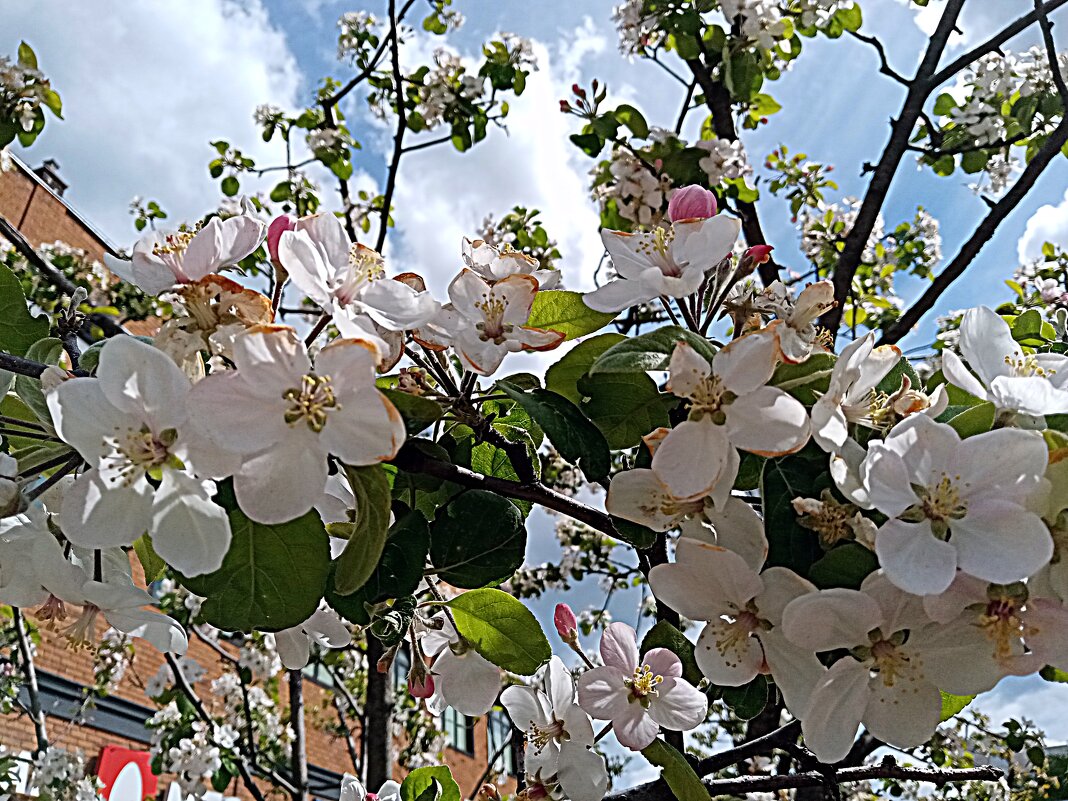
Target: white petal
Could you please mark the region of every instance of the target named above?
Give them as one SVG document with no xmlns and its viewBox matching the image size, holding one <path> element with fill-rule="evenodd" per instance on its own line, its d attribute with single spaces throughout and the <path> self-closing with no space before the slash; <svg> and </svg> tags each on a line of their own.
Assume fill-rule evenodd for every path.
<svg viewBox="0 0 1068 801">
<path fill-rule="evenodd" d="M 778 355 L 774 332 L 766 328 L 734 340 L 716 354 L 713 360 L 713 369 L 726 388 L 738 395 L 745 395 L 767 384 L 775 370 Z"/>
<path fill-rule="evenodd" d="M 740 397 L 726 409 L 726 428 L 731 442 L 738 448 L 764 456 L 779 456 L 797 451 L 807 442 L 809 435 L 809 418 L 804 406 L 781 389 L 765 386 Z"/>
<path fill-rule="evenodd" d="M 701 497 L 709 493 L 719 480 L 731 446 L 723 426 L 714 424 L 709 418 L 699 421 L 684 421 L 668 433 L 653 455 L 651 467 L 655 474 L 676 498 L 685 499 Z"/>
<path fill-rule="evenodd" d="M 193 237 L 184 255 L 183 270 L 191 280 L 195 281 L 222 268 L 235 264 L 255 250 L 263 239 L 266 232 L 266 225 L 250 216 L 238 215 L 224 220 L 214 217 Z"/>
<path fill-rule="evenodd" d="M 654 299 L 657 295 L 649 293 L 639 280 L 618 279 L 609 282 L 583 296 L 583 301 L 590 309 L 600 312 L 618 312 L 628 308 Z"/>
<path fill-rule="evenodd" d="M 653 742 L 659 732 L 659 726 L 639 703 L 627 703 L 619 716 L 611 718 L 614 724 L 613 730 L 620 745 L 626 748 L 636 751 L 642 750 Z"/>
<path fill-rule="evenodd" d="M 965 517 L 951 522 L 951 541 L 956 547 L 960 570 L 994 583 L 1006 584 L 1021 580 L 1033 574 L 1051 559 L 1053 554 L 1053 541 L 1048 529 L 1038 516 L 1015 504 L 996 498 L 971 500 Z"/>
<path fill-rule="evenodd" d="M 617 667 L 608 665 L 586 671 L 579 676 L 577 683 L 579 704 L 583 710 L 596 720 L 615 720 L 626 712 L 629 702 L 629 691 L 623 681 L 633 674 L 633 668 L 625 672 Z"/>
<path fill-rule="evenodd" d="M 786 639 L 778 627 L 757 634 L 763 646 L 765 661 L 788 709 L 794 715 L 803 719 L 808 710 L 813 690 L 825 675 L 826 669 L 810 649 L 795 645 Z"/>
<path fill-rule="evenodd" d="M 271 524 L 286 522 L 302 515 L 311 509 L 322 493 L 328 473 L 326 456 L 319 447 L 317 437 L 308 432 L 310 436 L 289 437 L 276 448 L 249 458 L 234 476 L 234 488 L 238 504 L 247 516 L 260 523 Z"/>
<path fill-rule="evenodd" d="M 740 498 L 728 497 L 720 509 L 706 507 L 704 517 L 713 526 L 715 533 L 715 544 L 739 555 L 751 569 L 759 571 L 764 562 L 768 552 L 768 544 L 764 531 L 764 522 L 753 507 Z"/>
<path fill-rule="evenodd" d="M 633 672 L 638 665 L 639 655 L 635 630 L 624 623 L 616 622 L 608 625 L 602 635 L 599 650 L 604 665 L 616 668 L 628 674 Z"/>
<path fill-rule="evenodd" d="M 867 708 L 870 695 L 868 667 L 847 656 L 832 665 L 812 691 L 809 708 L 802 718 L 802 729 L 806 746 L 825 764 L 832 764 L 841 760 L 847 755 L 855 739 L 858 728 Z"/>
<path fill-rule="evenodd" d="M 987 307 L 982 306 L 967 310 L 963 316 L 960 328 L 960 349 L 963 356 L 979 376 L 983 383 L 988 386 L 996 376 L 1009 374 L 1009 368 L 1004 361 L 1006 356 L 1014 357 L 1020 354 L 1020 346 L 1013 340 L 1008 323 L 999 315 Z"/>
<path fill-rule="evenodd" d="M 957 551 L 952 545 L 933 536 L 929 522 L 911 523 L 898 520 L 891 520 L 878 529 L 875 542 L 875 551 L 888 578 L 901 589 L 919 595 L 934 595 L 945 591 L 953 580 L 957 567 Z"/>
<path fill-rule="evenodd" d="M 803 595 L 788 604 L 783 613 L 782 632 L 791 642 L 815 652 L 831 651 L 841 648 L 849 649 L 868 642 L 868 633 L 882 624 L 884 615 L 876 601 L 863 592 L 841 588 L 836 588 Z"/>
<path fill-rule="evenodd" d="M 946 348 L 942 354 L 942 369 L 947 381 L 951 384 L 982 400 L 989 400 L 990 395 L 986 388 L 965 366 L 957 354 Z"/>
<path fill-rule="evenodd" d="M 133 337 L 115 337 L 107 341 L 101 352 L 97 377 L 104 395 L 117 408 L 142 420 L 151 421 L 160 430 L 179 426 L 187 417 L 187 398 L 191 385 L 189 380 L 171 358 L 156 348 Z"/>
<path fill-rule="evenodd" d="M 600 801 L 605 796 L 608 785 L 608 776 L 604 758 L 581 744 L 571 741 L 566 741 L 561 744 L 558 769 L 558 776 L 562 790 L 571 801 Z"/>
<path fill-rule="evenodd" d="M 306 666 L 310 657 L 310 643 L 309 638 L 299 626 L 277 632 L 274 636 L 278 655 L 284 667 L 289 670 L 299 670 Z"/>
<path fill-rule="evenodd" d="M 523 731 L 529 730 L 532 725 L 543 727 L 550 721 L 544 700 L 544 694 L 529 687 L 514 685 L 505 689 L 501 694 L 501 702 L 507 711 L 510 718 L 517 727 Z"/>
<path fill-rule="evenodd" d="M 215 571 L 220 567 L 231 542 L 231 532 L 226 511 L 212 502 L 199 481 L 177 470 L 166 469 L 155 497 L 151 532 L 153 546 L 159 557 L 186 576 L 194 576 Z"/>
<path fill-rule="evenodd" d="M 942 701 L 938 688 L 926 681 L 899 676 L 891 687 L 879 679 L 872 680 L 872 691 L 863 719 L 865 726 L 873 736 L 897 747 L 904 748 L 921 745 L 932 736 L 939 723 Z"/>
<path fill-rule="evenodd" d="M 763 649 L 758 639 L 751 635 L 737 635 L 733 625 L 723 620 L 714 620 L 706 625 L 702 631 L 695 646 L 695 658 L 702 673 L 716 685 L 725 686 L 741 686 L 751 681 L 757 676 L 764 664 Z"/>
<path fill-rule="evenodd" d="M 648 711 L 651 718 L 665 728 L 677 731 L 686 731 L 695 728 L 704 721 L 708 708 L 708 699 L 705 694 L 681 678 L 666 677 L 658 688 L 658 694 L 651 699 Z"/>
<path fill-rule="evenodd" d="M 128 485 L 122 484 L 112 487 L 104 482 L 95 468 L 81 475 L 67 491 L 60 513 L 61 528 L 72 543 L 88 547 L 99 548 L 130 545 L 146 531 L 151 520 L 152 488 L 143 477 Z"/>
</svg>

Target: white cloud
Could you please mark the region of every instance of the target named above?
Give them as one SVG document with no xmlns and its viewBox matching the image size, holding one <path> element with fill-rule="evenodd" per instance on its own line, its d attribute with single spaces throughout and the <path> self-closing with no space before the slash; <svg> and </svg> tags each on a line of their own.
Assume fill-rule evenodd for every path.
<svg viewBox="0 0 1068 801">
<path fill-rule="evenodd" d="M 1041 257 L 1041 246 L 1047 241 L 1068 248 L 1068 190 L 1057 205 L 1046 204 L 1038 208 L 1027 222 L 1024 233 L 1017 246 L 1018 254 L 1021 263 L 1031 262 Z"/>
<path fill-rule="evenodd" d="M 6 41 L 0 40 L 1 52 L 12 52 L 20 36 L 35 46 L 41 66 L 63 97 L 65 121 L 50 121 L 44 135 L 24 157 L 33 165 L 51 156 L 61 163 L 63 177 L 71 184 L 67 197 L 119 245 L 127 246 L 135 234 L 126 209 L 131 198 L 140 194 L 159 200 L 175 222 L 200 216 L 219 202 L 217 183 L 208 176 L 209 140 L 227 139 L 254 157 L 277 162 L 279 145 L 262 143 L 251 118 L 256 105 L 267 102 L 288 107 L 297 105 L 300 73 L 284 35 L 271 24 L 260 0 L 185 0 L 181 3 L 133 3 L 111 0 L 71 3 L 64 0 L 40 0 L 34 3 L 5 3 L 0 9 L 0 30 L 11 33 Z"/>
</svg>

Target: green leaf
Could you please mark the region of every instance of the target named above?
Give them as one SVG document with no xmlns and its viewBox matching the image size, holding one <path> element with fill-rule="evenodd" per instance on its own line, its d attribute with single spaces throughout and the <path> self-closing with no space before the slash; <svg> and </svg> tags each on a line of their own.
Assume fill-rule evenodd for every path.
<svg viewBox="0 0 1068 801">
<path fill-rule="evenodd" d="M 520 510 L 507 499 L 486 490 L 471 490 L 457 496 L 438 512 L 431 526 L 430 558 L 441 579 L 459 588 L 474 588 L 498 583 L 511 576 L 524 560 L 526 541 L 526 531 Z"/>
<path fill-rule="evenodd" d="M 862 24 L 862 13 L 860 5 L 855 2 L 852 6 L 839 9 L 834 16 L 841 24 L 846 31 L 858 31 Z"/>
<path fill-rule="evenodd" d="M 1068 683 L 1068 672 L 1048 665 L 1042 668 L 1039 672 L 1040 677 L 1048 682 L 1061 683 Z"/>
<path fill-rule="evenodd" d="M 459 787 L 453 778 L 449 767 L 443 765 L 439 766 L 418 768 L 407 775 L 401 784 L 400 793 L 401 801 L 431 801 L 423 796 L 436 782 L 440 790 L 440 794 L 434 797 L 434 801 L 463 801 Z"/>
<path fill-rule="evenodd" d="M 393 403 L 404 419 L 406 429 L 408 436 L 415 436 L 423 431 L 443 416 L 443 411 L 440 405 L 430 399 L 392 389 L 383 389 L 379 390 Z"/>
<path fill-rule="evenodd" d="M 694 651 L 694 644 L 676 627 L 668 621 L 659 621 L 647 632 L 640 645 L 640 652 L 643 657 L 652 648 L 665 648 L 678 656 L 682 664 L 684 678 L 692 684 L 697 685 L 704 677 L 695 660 Z"/>
<path fill-rule="evenodd" d="M 160 578 L 166 568 L 166 563 L 158 556 L 154 550 L 150 536 L 146 533 L 134 542 L 134 549 L 144 571 L 146 583 L 150 583 Z"/>
<path fill-rule="evenodd" d="M 798 496 L 818 498 L 822 489 L 830 487 L 833 483 L 828 470 L 826 456 L 810 447 L 797 454 L 766 460 L 761 481 L 761 496 L 763 500 L 765 532 L 769 542 L 769 551 L 766 566 L 785 566 L 802 576 L 807 576 L 810 566 L 824 555 L 816 534 L 798 524 L 798 516 L 791 501 Z"/>
<path fill-rule="evenodd" d="M 615 109 L 614 113 L 617 120 L 628 128 L 635 137 L 643 139 L 647 138 L 649 134 L 649 127 L 647 121 L 639 110 L 633 106 L 628 104 L 622 104 Z"/>
<path fill-rule="evenodd" d="M 877 391 L 888 394 L 893 394 L 901 388 L 903 381 L 903 377 L 907 376 L 913 389 L 922 387 L 923 383 L 907 358 L 902 357 L 894 367 L 884 377 L 876 387 Z"/>
<path fill-rule="evenodd" d="M 969 705 L 975 697 L 974 695 L 954 695 L 941 691 L 942 703 L 940 722 L 945 722 L 956 715 Z"/>
<path fill-rule="evenodd" d="M 769 383 L 784 390 L 806 405 L 813 405 L 820 395 L 826 393 L 836 359 L 833 354 L 821 353 L 814 353 L 808 359 L 798 364 L 781 363 L 776 369 Z"/>
<path fill-rule="evenodd" d="M 35 70 L 39 69 L 37 59 L 34 51 L 30 45 L 24 41 L 21 41 L 18 47 L 18 63 Z"/>
<path fill-rule="evenodd" d="M 339 525 L 344 526 L 348 535 L 348 541 L 344 550 L 338 558 L 335 579 L 335 586 L 339 594 L 348 594 L 357 590 L 367 582 L 380 560 L 388 533 L 391 501 L 391 491 L 387 474 L 380 464 L 358 468 L 345 466 L 345 472 L 355 497 L 356 520 L 352 523 Z"/>
<path fill-rule="evenodd" d="M 19 279 L 7 266 L 0 264 L 0 350 L 14 355 L 23 356 L 34 343 L 48 336 L 49 332 L 49 321 L 45 315 L 35 316 L 31 315 Z"/>
<path fill-rule="evenodd" d="M 267 525 L 251 521 L 237 506 L 230 482 L 220 483 L 217 501 L 227 509 L 233 538 L 219 570 L 205 575 L 181 578 L 181 583 L 192 592 L 205 598 L 201 613 L 207 622 L 218 628 L 230 631 L 277 631 L 295 626 L 303 622 L 316 610 L 322 597 L 330 567 L 329 539 L 319 515 L 314 510 L 283 524 Z"/>
<path fill-rule="evenodd" d="M 942 93 L 937 98 L 933 108 L 934 114 L 940 116 L 948 116 L 952 110 L 957 107 L 957 103 L 954 97 L 948 93 Z"/>
<path fill-rule="evenodd" d="M 528 393 L 521 391 L 505 382 L 498 382 L 498 388 L 522 406 L 543 430 L 555 448 L 565 460 L 579 467 L 589 481 L 596 482 L 606 478 L 611 468 L 611 460 L 608 443 L 601 432 L 573 403 L 562 396 L 548 390 L 538 389 Z"/>
<path fill-rule="evenodd" d="M 577 386 L 579 379 L 584 376 L 598 357 L 612 346 L 627 339 L 624 335 L 615 333 L 605 333 L 580 342 L 546 371 L 545 378 L 545 388 L 565 397 L 576 405 L 582 404 L 583 396 Z"/>
<path fill-rule="evenodd" d="M 1043 333 L 1043 317 L 1037 309 L 1029 309 L 1015 318 L 1011 325 L 1012 336 L 1018 342 L 1026 346 L 1037 347 L 1047 344 L 1047 340 Z"/>
<path fill-rule="evenodd" d="M 505 670 L 521 675 L 531 675 L 551 657 L 551 647 L 535 617 L 521 602 L 510 595 L 497 589 L 479 589 L 463 593 L 448 602 L 459 634 L 470 643 L 480 655 Z"/>
<path fill-rule="evenodd" d="M 575 339 L 598 330 L 607 325 L 616 317 L 616 313 L 595 311 L 586 306 L 581 293 L 563 290 L 544 290 L 536 293 L 527 325 L 532 327 L 557 331 L 565 335 L 565 340 Z"/>
<path fill-rule="evenodd" d="M 232 175 L 223 179 L 221 183 L 221 190 L 226 197 L 234 197 L 238 192 L 240 187 L 238 179 Z"/>
<path fill-rule="evenodd" d="M 989 402 L 983 402 L 964 411 L 951 418 L 948 423 L 958 434 L 961 438 L 965 438 L 992 430 L 996 411 L 994 403 Z"/>
<path fill-rule="evenodd" d="M 724 687 L 721 696 L 736 718 L 743 720 L 751 720 L 763 711 L 769 698 L 769 688 L 767 679 L 762 675 L 758 675 L 754 680 L 745 685 L 738 687 Z"/>
<path fill-rule="evenodd" d="M 592 157 L 597 156 L 604 147 L 605 140 L 595 133 L 590 133 L 571 134 L 569 140 L 580 148 L 583 152 Z"/>
<path fill-rule="evenodd" d="M 878 560 L 873 552 L 859 543 L 847 542 L 832 549 L 824 556 L 812 564 L 809 573 L 809 578 L 819 589 L 825 589 L 839 587 L 853 589 L 859 589 L 861 583 L 867 575 L 878 569 Z"/>
<path fill-rule="evenodd" d="M 657 533 L 651 529 L 636 523 L 616 517 L 611 518 L 620 539 L 638 549 L 648 549 L 656 542 Z"/>
<path fill-rule="evenodd" d="M 52 425 L 51 415 L 39 380 L 23 375 L 17 375 L 14 384 L 16 394 L 33 412 L 37 420 L 50 426 Z M 58 365 L 64 353 L 62 342 L 57 338 L 49 337 L 33 343 L 26 352 L 26 358 L 50 365 Z"/>
<path fill-rule="evenodd" d="M 670 426 L 669 417 L 656 383 L 645 373 L 604 373 L 593 376 L 587 376 L 579 381 L 579 389 L 587 398 L 582 402 L 581 410 L 603 433 L 610 448 L 618 450 L 640 445 L 642 437 L 658 427 Z"/>
<path fill-rule="evenodd" d="M 678 326 L 666 326 L 645 334 L 627 339 L 611 347 L 597 358 L 588 372 L 592 376 L 600 373 L 639 372 L 665 370 L 677 342 L 682 340 L 687 342 L 710 362 L 715 351 L 705 338 Z"/>
<path fill-rule="evenodd" d="M 709 801 L 710 797 L 709 793 L 696 773 L 684 756 L 662 739 L 659 738 L 640 752 L 651 764 L 661 768 L 661 777 L 667 784 L 677 801 Z"/>
</svg>

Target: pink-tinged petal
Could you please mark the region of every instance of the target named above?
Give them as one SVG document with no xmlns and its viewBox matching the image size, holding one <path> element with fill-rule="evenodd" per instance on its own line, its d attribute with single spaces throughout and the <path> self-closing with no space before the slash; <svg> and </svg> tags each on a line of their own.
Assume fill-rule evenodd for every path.
<svg viewBox="0 0 1068 801">
<path fill-rule="evenodd" d="M 609 625 L 602 635 L 600 643 L 600 654 L 604 665 L 614 667 L 629 675 L 635 670 L 639 663 L 639 655 L 635 630 L 625 623 L 617 622 Z"/>
<path fill-rule="evenodd" d="M 862 592 L 843 588 L 835 588 L 803 595 L 788 604 L 784 610 L 782 627 L 784 635 L 795 644 L 815 652 L 822 652 L 868 644 L 868 634 L 883 623 L 882 611 L 874 599 Z"/>
<path fill-rule="evenodd" d="M 250 457 L 234 476 L 235 495 L 241 509 L 251 519 L 264 524 L 278 524 L 294 519 L 311 510 L 322 494 L 328 473 L 326 457 L 317 442 L 317 437 L 312 436 L 291 436 L 267 452 Z"/>
<path fill-rule="evenodd" d="M 321 251 L 306 232 L 286 231 L 280 236 L 278 248 L 280 261 L 294 285 L 318 304 L 325 307 L 329 303 L 331 296 L 330 289 L 333 270 L 325 262 Z"/>
<path fill-rule="evenodd" d="M 328 415 L 325 432 L 330 450 L 347 464 L 354 466 L 363 466 L 390 460 L 396 455 L 407 437 L 403 419 L 391 401 L 375 389 L 369 389 L 362 393 L 350 395 L 346 403 Z"/>
<path fill-rule="evenodd" d="M 899 748 L 919 746 L 931 738 L 939 723 L 942 705 L 941 693 L 934 685 L 920 678 L 899 677 L 892 685 L 876 679 L 871 682 L 872 690 L 863 719 L 864 725 L 873 736 Z"/>
<path fill-rule="evenodd" d="M 651 263 L 648 257 L 639 251 L 643 246 L 648 247 L 649 234 L 636 234 L 605 229 L 601 233 L 601 239 L 611 259 L 614 270 L 624 279 L 637 279 L 640 274 L 649 267 Z"/>
<path fill-rule="evenodd" d="M 711 375 L 712 369 L 708 361 L 702 356 L 685 340 L 681 340 L 675 343 L 669 363 L 669 378 L 666 384 L 666 389 L 670 392 L 681 397 L 692 397 L 703 381 Z"/>
<path fill-rule="evenodd" d="M 494 296 L 503 300 L 506 306 L 503 319 L 505 323 L 520 325 L 524 324 L 528 321 L 535 296 L 539 288 L 537 279 L 530 275 L 515 274 L 507 277 L 497 282 L 493 287 Z"/>
<path fill-rule="evenodd" d="M 672 256 L 678 264 L 694 264 L 703 272 L 714 266 L 732 252 L 741 230 L 740 219 L 723 214 L 699 220 L 688 220 L 677 222 L 673 227 L 675 236 L 672 247 Z"/>
<path fill-rule="evenodd" d="M 501 702 L 514 724 L 523 731 L 529 730 L 532 725 L 545 726 L 550 720 L 549 714 L 544 702 L 544 695 L 529 687 L 514 685 L 505 689 L 501 694 Z"/>
<path fill-rule="evenodd" d="M 59 517 L 62 530 L 71 543 L 87 547 L 102 548 L 130 545 L 149 529 L 153 499 L 152 488 L 143 476 L 130 484 L 108 485 L 97 470 L 92 469 L 79 476 L 66 491 Z"/>
<path fill-rule="evenodd" d="M 131 282 L 149 294 L 157 295 L 171 288 L 179 282 L 185 283 L 190 280 L 180 268 L 172 269 L 171 263 L 166 263 L 153 252 L 156 246 L 165 243 L 165 235 L 158 233 L 154 233 L 137 241 L 132 250 L 130 270 L 134 276 Z"/>
<path fill-rule="evenodd" d="M 1053 540 L 1047 527 L 1037 515 L 1013 503 L 996 498 L 970 500 L 967 512 L 963 518 L 951 522 L 951 542 L 956 546 L 959 568 L 965 572 L 994 583 L 1006 584 L 1021 580 L 1034 574 L 1053 557 Z"/>
<path fill-rule="evenodd" d="M 375 367 L 375 352 L 363 340 L 341 339 L 332 342 L 321 349 L 316 359 L 315 370 L 318 375 L 329 377 L 336 392 L 343 395 L 373 386 L 376 378 Z"/>
<path fill-rule="evenodd" d="M 892 632 L 907 629 L 911 630 L 921 628 L 930 622 L 924 609 L 921 597 L 904 591 L 893 583 L 884 571 L 876 571 L 867 575 L 861 584 L 860 591 L 875 600 L 882 612 L 883 621 L 880 627 L 884 632 Z"/>
<path fill-rule="evenodd" d="M 367 313 L 386 328 L 399 331 L 415 329 L 427 323 L 436 313 L 439 305 L 428 291 L 418 292 L 400 281 L 380 279 L 373 282 L 360 294 L 360 302 L 366 309 Z"/>
<path fill-rule="evenodd" d="M 753 680 L 764 667 L 764 654 L 760 643 L 755 636 L 737 633 L 734 625 L 720 619 L 708 623 L 702 631 L 695 646 L 695 658 L 702 673 L 716 685 L 725 686 L 741 686 Z"/>
<path fill-rule="evenodd" d="M 881 527 L 876 534 L 875 551 L 889 580 L 905 591 L 919 595 L 934 595 L 945 591 L 954 579 L 957 567 L 957 550 L 953 545 L 935 537 L 928 522 L 912 523 L 891 519 Z"/>
<path fill-rule="evenodd" d="M 704 271 L 695 265 L 690 265 L 683 267 L 679 275 L 666 275 L 658 267 L 651 267 L 645 270 L 637 280 L 650 297 L 654 297 L 662 295 L 671 298 L 684 298 L 697 292 L 704 280 Z"/>
<path fill-rule="evenodd" d="M 1021 355 L 1020 347 L 1012 337 L 1008 323 L 999 315 L 987 307 L 982 306 L 967 310 L 963 316 L 960 328 L 960 352 L 988 387 L 995 377 L 1009 374 L 1011 370 L 1005 361 L 1005 357 L 1015 357 Z M 967 387 L 960 387 L 970 392 Z"/>
<path fill-rule="evenodd" d="M 186 399 L 191 387 L 190 381 L 172 359 L 156 348 L 133 337 L 115 337 L 107 341 L 101 352 L 97 377 L 104 395 L 117 409 L 137 417 L 138 421 L 151 422 L 158 433 L 165 429 L 179 426 L 186 420 L 188 413 Z"/>
<path fill-rule="evenodd" d="M 795 452 L 804 446 L 809 437 L 809 418 L 804 406 L 794 398 L 776 387 L 763 386 L 739 398 L 726 409 L 726 428 L 731 443 L 740 449 L 768 457 L 779 456 Z"/>
<path fill-rule="evenodd" d="M 757 634 L 763 647 L 765 661 L 775 683 L 781 692 L 787 708 L 795 717 L 804 718 L 808 710 L 812 692 L 825 675 L 826 669 L 811 650 L 795 645 L 786 639 L 778 627 L 767 631 L 762 631 Z"/>
<path fill-rule="evenodd" d="M 946 348 L 942 354 L 942 369 L 948 383 L 955 386 L 981 400 L 990 400 L 990 394 L 986 388 L 967 368 L 956 353 Z"/>
<path fill-rule="evenodd" d="M 676 189 L 672 194 L 669 202 L 668 215 L 672 222 L 702 220 L 715 216 L 717 209 L 717 202 L 714 192 L 694 184 Z"/>
<path fill-rule="evenodd" d="M 687 731 L 695 728 L 703 722 L 707 714 L 709 700 L 705 694 L 681 678 L 667 677 L 658 687 L 658 694 L 651 698 L 648 712 L 652 719 L 665 728 L 677 731 Z"/>
<path fill-rule="evenodd" d="M 566 339 L 566 333 L 549 329 L 542 329 L 525 326 L 519 326 L 513 332 L 513 336 L 522 346 L 523 350 L 544 351 L 551 350 L 559 346 Z"/>
<path fill-rule="evenodd" d="M 867 709 L 871 693 L 867 666 L 847 656 L 834 663 L 818 682 L 811 693 L 809 707 L 802 717 L 802 730 L 806 746 L 825 764 L 832 764 L 841 760 L 847 755 L 856 737 L 857 731 Z"/>
<path fill-rule="evenodd" d="M 1064 636 L 1068 629 L 1068 608 L 1063 603 L 1047 598 L 1030 599 L 1027 605 L 1025 624 L 1028 630 L 1027 643 L 1034 653 L 1046 663 L 1062 670 L 1068 670 L 1068 636 Z"/>
<path fill-rule="evenodd" d="M 714 424 L 709 418 L 699 421 L 684 421 L 671 431 L 659 446 L 653 456 L 651 466 L 653 471 L 675 497 L 682 499 L 691 499 L 707 495 L 720 479 L 729 452 L 732 448 L 723 426 Z"/>
<path fill-rule="evenodd" d="M 619 312 L 630 307 L 652 300 L 656 297 L 656 293 L 650 293 L 637 278 L 631 279 L 623 278 L 611 281 L 583 296 L 583 301 L 590 309 L 600 312 Z"/>
<path fill-rule="evenodd" d="M 789 325 L 782 324 L 774 327 L 778 341 L 779 349 L 783 361 L 789 364 L 799 364 L 803 362 L 811 355 L 814 341 L 806 337 Z"/>
<path fill-rule="evenodd" d="M 227 219 L 213 218 L 194 236 L 185 253 L 182 264 L 184 271 L 191 280 L 195 281 L 222 268 L 236 264 L 255 250 L 265 237 L 266 227 L 262 222 L 246 215 L 238 215 Z"/>
<path fill-rule="evenodd" d="M 497 370 L 509 350 L 505 345 L 498 345 L 493 341 L 481 339 L 473 328 L 466 328 L 461 330 L 455 338 L 454 343 L 465 366 L 480 375 L 489 376 Z"/>
<path fill-rule="evenodd" d="M 648 667 L 654 676 L 678 678 L 682 676 L 682 668 L 681 661 L 677 655 L 667 648 L 651 648 L 641 659 L 642 664 Z"/>
<path fill-rule="evenodd" d="M 605 666 L 586 671 L 579 676 L 577 686 L 579 706 L 593 718 L 601 720 L 614 720 L 626 712 L 629 702 L 629 691 L 624 682 L 632 676 L 633 669 L 625 672 L 614 666 Z"/>
<path fill-rule="evenodd" d="M 629 704 L 618 717 L 613 717 L 613 730 L 620 745 L 634 751 L 639 751 L 650 745 L 656 738 L 659 732 L 659 726 L 639 703 L 635 702 Z"/>
<path fill-rule="evenodd" d="M 713 360 L 713 369 L 726 388 L 738 395 L 746 395 L 767 384 L 774 372 L 777 363 L 778 353 L 774 331 L 769 327 L 746 335 L 730 343 L 716 354 Z"/>
<path fill-rule="evenodd" d="M 924 675 L 941 690 L 954 695 L 973 695 L 991 690 L 1007 673 L 995 658 L 995 645 L 977 624 L 976 615 L 972 614 L 948 625 L 934 625 L 912 635 L 909 640 L 923 656 Z M 1022 644 L 1017 642 L 1015 651 L 1018 655 L 1023 652 Z"/>
<path fill-rule="evenodd" d="M 964 573 L 958 573 L 949 587 L 943 594 L 925 596 L 923 600 L 924 611 L 933 621 L 944 624 L 952 622 L 962 615 L 967 607 L 972 604 L 986 601 L 987 582 Z"/>
<path fill-rule="evenodd" d="M 350 253 L 353 243 L 349 238 L 341 221 L 334 213 L 322 213 L 299 219 L 294 227 L 297 232 L 306 232 L 313 243 L 320 251 L 325 262 L 334 275 L 347 272 Z"/>
<path fill-rule="evenodd" d="M 656 531 L 666 531 L 676 526 L 684 515 L 700 511 L 700 503 L 683 504 L 675 501 L 667 488 L 656 476 L 651 469 L 639 468 L 618 473 L 612 478 L 605 504 L 607 511 L 612 515 L 647 526 Z"/>
</svg>

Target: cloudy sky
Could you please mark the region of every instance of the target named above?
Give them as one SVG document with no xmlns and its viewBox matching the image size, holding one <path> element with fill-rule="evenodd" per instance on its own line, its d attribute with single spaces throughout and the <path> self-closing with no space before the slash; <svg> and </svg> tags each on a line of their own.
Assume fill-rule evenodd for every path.
<svg viewBox="0 0 1068 801">
<path fill-rule="evenodd" d="M 207 174 L 211 139 L 228 139 L 264 164 L 279 162 L 277 144 L 262 143 L 251 120 L 256 105 L 267 102 L 293 110 L 305 105 L 322 75 L 347 76 L 334 57 L 337 16 L 361 7 L 383 16 L 382 0 L 164 0 L 134 3 L 115 0 L 33 0 L 0 4 L 0 53 L 13 54 L 20 38 L 29 41 L 65 102 L 65 122 L 52 121 L 25 160 L 34 165 L 51 156 L 60 162 L 70 201 L 119 246 L 128 247 L 136 236 L 126 207 L 136 194 L 159 201 L 175 221 L 197 218 L 218 204 L 217 184 Z M 424 273 L 439 292 L 459 265 L 459 242 L 488 213 L 499 215 L 518 203 L 539 208 L 551 235 L 559 241 L 569 287 L 589 288 L 600 253 L 596 211 L 586 192 L 590 161 L 565 140 L 576 122 L 556 110 L 572 81 L 606 80 L 612 101 L 634 103 L 652 123 L 672 126 L 682 98 L 681 87 L 650 65 L 627 62 L 617 54 L 609 0 L 455 0 L 468 22 L 453 42 L 462 53 L 475 57 L 480 42 L 496 31 L 512 31 L 534 39 L 540 64 L 524 95 L 513 103 L 507 132 L 496 130 L 468 155 L 435 147 L 406 157 L 397 190 L 397 229 L 389 244 L 391 265 Z M 786 106 L 765 128 L 746 136 L 753 162 L 781 143 L 835 167 L 843 196 L 863 192 L 860 164 L 877 160 L 902 89 L 878 73 L 876 55 L 862 43 L 847 40 L 808 42 L 800 63 L 769 90 Z M 1061 160 L 1051 168 L 973 265 L 970 279 L 945 294 L 940 310 L 1004 298 L 1004 281 L 1022 257 L 1033 256 L 1046 238 L 1068 246 L 1068 168 Z M 911 217 L 919 204 L 940 218 L 947 256 L 968 236 L 985 207 L 960 175 L 941 180 L 905 164 L 895 182 L 886 211 L 889 225 Z M 913 68 L 941 8 L 938 0 L 919 13 L 899 0 L 870 0 L 865 5 L 865 28 L 883 37 L 893 66 L 906 74 Z M 1068 739 L 1068 729 L 1058 713 L 1068 692 L 1029 678 L 1008 683 L 983 704 L 997 715 L 1027 714 L 1061 740 Z M 953 54 L 1030 9 L 1030 0 L 972 0 L 950 48 Z M 355 156 L 359 184 L 373 187 L 382 179 L 389 132 L 360 120 L 357 106 L 345 110 L 364 149 Z M 764 209 L 765 227 L 784 264 L 802 268 L 788 211 L 773 200 Z M 931 318 L 909 344 L 929 342 Z M 1025 34 L 1010 44 L 1019 51 L 1036 43 Z M 689 135 L 702 119 L 695 113 L 690 122 Z"/>
</svg>

